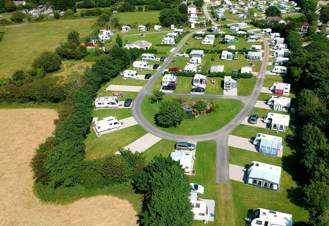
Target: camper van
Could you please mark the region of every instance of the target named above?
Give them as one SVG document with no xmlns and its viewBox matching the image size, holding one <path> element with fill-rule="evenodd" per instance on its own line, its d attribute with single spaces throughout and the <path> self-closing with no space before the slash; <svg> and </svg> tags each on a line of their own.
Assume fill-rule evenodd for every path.
<svg viewBox="0 0 329 226">
<path fill-rule="evenodd" d="M 97 97 L 95 101 L 95 105 L 96 109 L 99 108 L 115 108 L 119 107 L 119 102 L 118 97 L 114 96 L 100 96 L 102 97 Z"/>
</svg>

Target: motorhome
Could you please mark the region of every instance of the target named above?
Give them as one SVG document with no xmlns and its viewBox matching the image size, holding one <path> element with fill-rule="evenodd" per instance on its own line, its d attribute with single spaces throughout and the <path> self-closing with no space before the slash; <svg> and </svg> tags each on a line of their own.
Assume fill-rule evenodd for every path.
<svg viewBox="0 0 329 226">
<path fill-rule="evenodd" d="M 266 155 L 275 156 L 282 155 L 282 153 L 281 153 L 283 148 L 282 141 L 282 137 L 279 137 L 261 133 L 257 133 L 253 141 L 253 143 L 257 148 L 259 152 L 264 154 Z"/>
<path fill-rule="evenodd" d="M 215 41 L 215 35 L 206 35 L 204 39 L 202 40 L 201 44 L 206 45 L 213 45 Z"/>
<path fill-rule="evenodd" d="M 193 78 L 192 84 L 193 86 L 193 88 L 198 87 L 206 88 L 207 81 L 207 77 L 205 75 L 199 74 L 195 74 Z"/>
<path fill-rule="evenodd" d="M 289 96 L 290 92 L 291 85 L 288 83 L 275 82 L 270 88 L 270 89 L 274 94 L 281 95 Z"/>
<path fill-rule="evenodd" d="M 257 208 L 251 215 L 247 220 L 248 220 L 249 226 L 271 226 L 269 225 L 278 226 L 291 226 L 293 225 L 293 221 L 292 216 L 291 214 L 279 212 L 277 211 L 260 208 Z"/>
<path fill-rule="evenodd" d="M 233 58 L 233 53 L 225 50 L 223 50 L 221 54 L 221 60 L 232 60 Z"/>
<path fill-rule="evenodd" d="M 273 96 L 268 100 L 267 100 L 266 104 L 270 106 L 273 110 L 278 111 L 288 111 L 291 105 L 291 98 L 280 96 Z"/>
<path fill-rule="evenodd" d="M 274 68 L 270 71 L 273 73 L 277 74 L 281 74 L 286 75 L 287 73 L 287 67 L 285 66 L 274 66 Z"/>
<path fill-rule="evenodd" d="M 283 132 L 289 127 L 290 117 L 289 115 L 276 113 L 269 112 L 264 120 L 264 124 L 265 122 L 268 129 L 269 127 L 271 130 Z"/>
<path fill-rule="evenodd" d="M 143 53 L 142 56 L 142 60 L 145 61 L 150 60 L 155 61 L 159 61 L 160 59 L 155 56 L 157 55 L 150 53 Z"/>
<path fill-rule="evenodd" d="M 126 78 L 132 78 L 137 79 L 138 75 L 137 71 L 133 70 L 126 70 L 124 71 L 123 72 L 123 77 Z"/>
<path fill-rule="evenodd" d="M 149 67 L 148 62 L 143 60 L 144 61 L 134 61 L 133 63 L 133 67 L 139 69 L 150 69 L 150 65 Z"/>
<path fill-rule="evenodd" d="M 100 96 L 102 97 L 97 97 L 95 101 L 95 105 L 96 109 L 103 108 L 118 108 L 120 106 L 119 102 L 118 97 L 114 96 Z"/>
<path fill-rule="evenodd" d="M 117 118 L 113 116 L 108 116 L 110 117 L 106 117 L 101 120 L 98 120 L 98 118 L 94 118 L 93 120 L 95 132 L 96 132 L 97 136 L 100 136 L 112 130 L 120 128 L 122 126 L 122 122 L 120 122 Z"/>
</svg>

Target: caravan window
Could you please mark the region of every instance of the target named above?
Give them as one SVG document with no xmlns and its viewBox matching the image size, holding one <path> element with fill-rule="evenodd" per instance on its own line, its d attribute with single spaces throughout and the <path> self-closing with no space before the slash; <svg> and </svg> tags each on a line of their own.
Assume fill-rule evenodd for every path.
<svg viewBox="0 0 329 226">
<path fill-rule="evenodd" d="M 257 184 L 257 180 L 254 179 L 252 183 L 255 185 Z"/>
</svg>

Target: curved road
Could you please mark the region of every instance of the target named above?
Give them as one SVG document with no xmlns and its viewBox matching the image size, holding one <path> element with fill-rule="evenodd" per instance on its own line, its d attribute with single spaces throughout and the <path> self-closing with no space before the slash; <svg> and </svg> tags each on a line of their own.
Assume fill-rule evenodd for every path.
<svg viewBox="0 0 329 226">
<path fill-rule="evenodd" d="M 264 55 L 263 60 L 259 74 L 257 76 L 257 80 L 252 95 L 247 97 L 226 97 L 219 95 L 203 95 L 181 94 L 165 94 L 172 96 L 194 96 L 208 98 L 222 98 L 237 99 L 243 102 L 244 106 L 240 112 L 227 124 L 219 130 L 210 133 L 198 135 L 180 135 L 168 133 L 161 130 L 154 126 L 144 117 L 141 109 L 141 105 L 144 97 L 150 95 L 153 86 L 155 82 L 162 74 L 169 65 L 175 56 L 185 44 L 188 39 L 195 33 L 193 31 L 183 37 L 176 47 L 170 54 L 162 66 L 158 69 L 157 73 L 153 76 L 151 78 L 138 94 L 134 101 L 134 104 L 132 109 L 134 118 L 138 123 L 140 125 L 149 132 L 159 137 L 164 139 L 177 141 L 188 140 L 197 142 L 201 141 L 214 140 L 217 142 L 216 169 L 216 181 L 219 183 L 227 183 L 229 179 L 228 171 L 229 173 L 228 148 L 228 136 L 233 129 L 239 125 L 248 115 L 252 110 L 257 100 L 264 82 L 264 76 L 266 71 L 268 59 L 269 51 L 267 40 L 264 40 Z"/>
</svg>

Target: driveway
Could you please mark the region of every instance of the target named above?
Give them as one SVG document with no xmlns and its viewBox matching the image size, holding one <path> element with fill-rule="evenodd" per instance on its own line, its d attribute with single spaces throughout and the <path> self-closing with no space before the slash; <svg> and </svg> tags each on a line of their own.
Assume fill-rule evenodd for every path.
<svg viewBox="0 0 329 226">
<path fill-rule="evenodd" d="M 237 148 L 249 151 L 256 152 L 257 152 L 255 145 L 253 145 L 250 141 L 250 139 L 240 137 L 232 135 L 229 135 L 228 142 L 228 146 Z"/>
<path fill-rule="evenodd" d="M 244 125 L 255 127 L 266 129 L 266 124 L 260 119 L 258 119 L 256 124 L 252 124 L 248 122 L 248 117 L 246 117 L 242 122 L 241 124 Z"/>
<path fill-rule="evenodd" d="M 148 133 L 138 139 L 132 143 L 123 148 L 126 150 L 128 150 L 134 153 L 137 152 L 139 152 L 140 153 L 145 151 L 154 145 L 162 139 L 150 133 Z"/>
<path fill-rule="evenodd" d="M 141 86 L 136 86 L 120 85 L 109 85 L 107 89 L 106 89 L 107 91 L 126 92 L 140 92 L 143 87 Z"/>
<path fill-rule="evenodd" d="M 257 101 L 255 105 L 256 108 L 266 109 L 267 110 L 271 110 L 270 106 L 265 103 L 265 101 Z"/>
<path fill-rule="evenodd" d="M 244 179 L 243 181 L 244 175 L 244 167 L 232 164 L 229 164 L 229 179 L 232 180 L 244 183 Z"/>
</svg>

